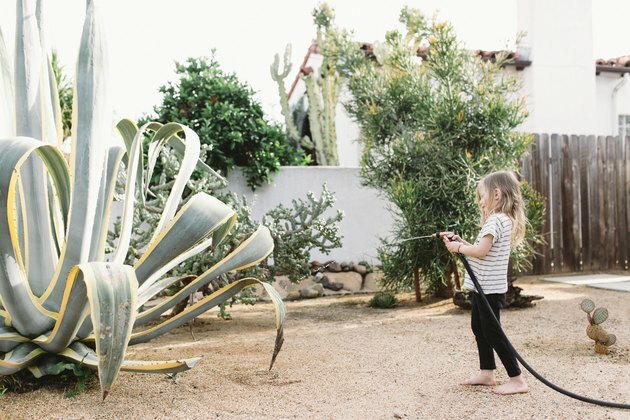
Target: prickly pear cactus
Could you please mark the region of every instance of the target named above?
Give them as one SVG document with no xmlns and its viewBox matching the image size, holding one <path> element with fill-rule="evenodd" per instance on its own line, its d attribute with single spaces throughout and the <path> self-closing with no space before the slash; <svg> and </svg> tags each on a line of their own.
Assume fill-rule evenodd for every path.
<svg viewBox="0 0 630 420">
<path fill-rule="evenodd" d="M 591 339 L 595 341 L 595 351 L 600 354 L 609 354 L 609 349 L 607 348 L 616 343 L 617 337 L 613 334 L 609 334 L 600 326 L 608 317 L 608 310 L 604 307 L 602 307 L 595 309 L 595 303 L 590 299 L 585 299 L 581 302 L 580 306 L 583 311 L 587 313 L 587 319 L 589 323 L 586 329 L 587 336 Z"/>
</svg>

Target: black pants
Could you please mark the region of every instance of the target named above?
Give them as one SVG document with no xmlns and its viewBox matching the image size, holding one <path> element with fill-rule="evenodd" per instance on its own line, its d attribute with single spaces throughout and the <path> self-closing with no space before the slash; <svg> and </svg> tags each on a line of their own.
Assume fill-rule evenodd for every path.
<svg viewBox="0 0 630 420">
<path fill-rule="evenodd" d="M 496 367 L 493 350 L 496 352 L 507 371 L 509 377 L 514 377 L 521 374 L 516 358 L 509 348 L 499 329 L 481 298 L 477 293 L 472 292 L 472 308 L 471 327 L 476 339 L 479 355 L 480 369 L 485 370 L 494 370 Z M 505 302 L 505 294 L 488 294 L 486 296 L 497 319 L 500 320 L 500 310 Z"/>
</svg>

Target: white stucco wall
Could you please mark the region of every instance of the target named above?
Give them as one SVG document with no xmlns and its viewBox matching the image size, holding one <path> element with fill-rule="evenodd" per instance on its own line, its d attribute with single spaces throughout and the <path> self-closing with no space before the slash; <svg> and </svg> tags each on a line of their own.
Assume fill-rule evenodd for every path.
<svg viewBox="0 0 630 420">
<path fill-rule="evenodd" d="M 597 125 L 597 134 L 606 135 L 618 135 L 618 115 L 622 114 L 626 115 L 630 115 L 630 80 L 624 82 L 622 77 L 617 73 L 608 73 L 602 72 L 596 78 L 596 89 L 597 95 L 596 99 Z M 620 86 L 614 97 L 613 92 L 616 86 Z M 624 76 L 629 80 L 630 75 Z"/>
<path fill-rule="evenodd" d="M 522 45 L 530 48 L 532 65 L 523 71 L 524 85 L 523 92 L 526 96 L 530 117 L 523 126 L 524 131 L 539 132 L 577 134 L 595 134 L 597 127 L 595 69 L 593 54 L 592 8 L 591 0 L 518 0 L 518 30 L 527 32 Z"/>
<path fill-rule="evenodd" d="M 315 251 L 311 256 L 312 259 L 323 261 L 331 260 L 357 262 L 363 260 L 370 262 L 377 262 L 376 249 L 379 244 L 379 237 L 387 237 L 392 225 L 392 217 L 387 208 L 387 202 L 377 196 L 376 191 L 360 186 L 359 168 L 337 167 L 284 167 L 274 177 L 273 183 L 258 189 L 254 193 L 247 187 L 243 177 L 238 171 L 232 171 L 228 178 L 230 191 L 246 196 L 252 208 L 252 216 L 258 220 L 269 210 L 281 203 L 287 206 L 291 206 L 291 200 L 297 198 L 305 198 L 308 191 L 312 191 L 318 196 L 322 190 L 322 185 L 326 183 L 329 190 L 335 194 L 336 202 L 333 210 L 329 214 L 333 216 L 337 209 L 342 210 L 345 216 L 340 225 L 340 232 L 343 237 L 343 247 L 336 250 L 327 256 Z"/>
</svg>

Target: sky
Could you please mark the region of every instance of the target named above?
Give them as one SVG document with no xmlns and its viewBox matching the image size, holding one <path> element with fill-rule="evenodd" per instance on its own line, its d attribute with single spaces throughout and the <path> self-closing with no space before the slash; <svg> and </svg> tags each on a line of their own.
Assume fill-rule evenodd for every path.
<svg viewBox="0 0 630 420">
<path fill-rule="evenodd" d="M 237 73 L 240 79 L 250 84 L 269 115 L 276 119 L 281 119 L 277 87 L 271 77 L 269 68 L 276 53 L 283 54 L 286 45 L 291 42 L 293 69 L 287 83 L 293 79 L 315 34 L 311 13 L 320 0 L 233 0 L 227 1 L 205 0 L 101 0 L 101 9 L 106 27 L 110 52 L 112 87 L 116 116 L 136 119 L 152 110 L 160 101 L 159 87 L 175 79 L 174 61 L 183 61 L 188 57 L 209 56 L 214 48 L 223 70 Z M 464 45 L 472 49 L 500 49 L 514 45 L 517 29 L 517 0 L 405 0 L 361 2 L 354 0 L 328 0 L 335 11 L 337 25 L 354 31 L 354 39 L 367 42 L 382 40 L 386 31 L 399 28 L 398 18 L 400 10 L 406 5 L 421 9 L 427 16 L 438 12 L 439 19 L 450 21 Z M 85 0 L 45 0 L 48 43 L 56 50 L 67 73 L 72 75 L 77 54 L 85 8 Z M 630 54 L 628 38 L 622 31 L 630 14 L 630 3 L 626 0 L 593 0 L 594 57 L 607 58 Z M 13 48 L 15 9 L 15 0 L 0 0 L 0 24 L 9 48 Z"/>
</svg>

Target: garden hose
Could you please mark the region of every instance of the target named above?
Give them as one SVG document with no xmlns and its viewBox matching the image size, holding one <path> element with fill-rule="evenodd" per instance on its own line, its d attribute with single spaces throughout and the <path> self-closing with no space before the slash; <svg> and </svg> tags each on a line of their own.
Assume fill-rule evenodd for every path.
<svg viewBox="0 0 630 420">
<path fill-rule="evenodd" d="M 487 310 L 498 327 L 509 348 L 522 365 L 537 379 L 552 389 L 569 397 L 585 402 L 602 406 L 625 409 L 630 409 L 630 404 L 626 404 L 594 399 L 573 393 L 562 388 L 552 383 L 537 372 L 528 364 L 512 345 L 502 328 L 491 307 L 473 271 L 464 255 L 460 253 L 457 253 L 472 281 Z M 442 237 L 438 232 L 434 237 L 439 238 Z"/>
</svg>

